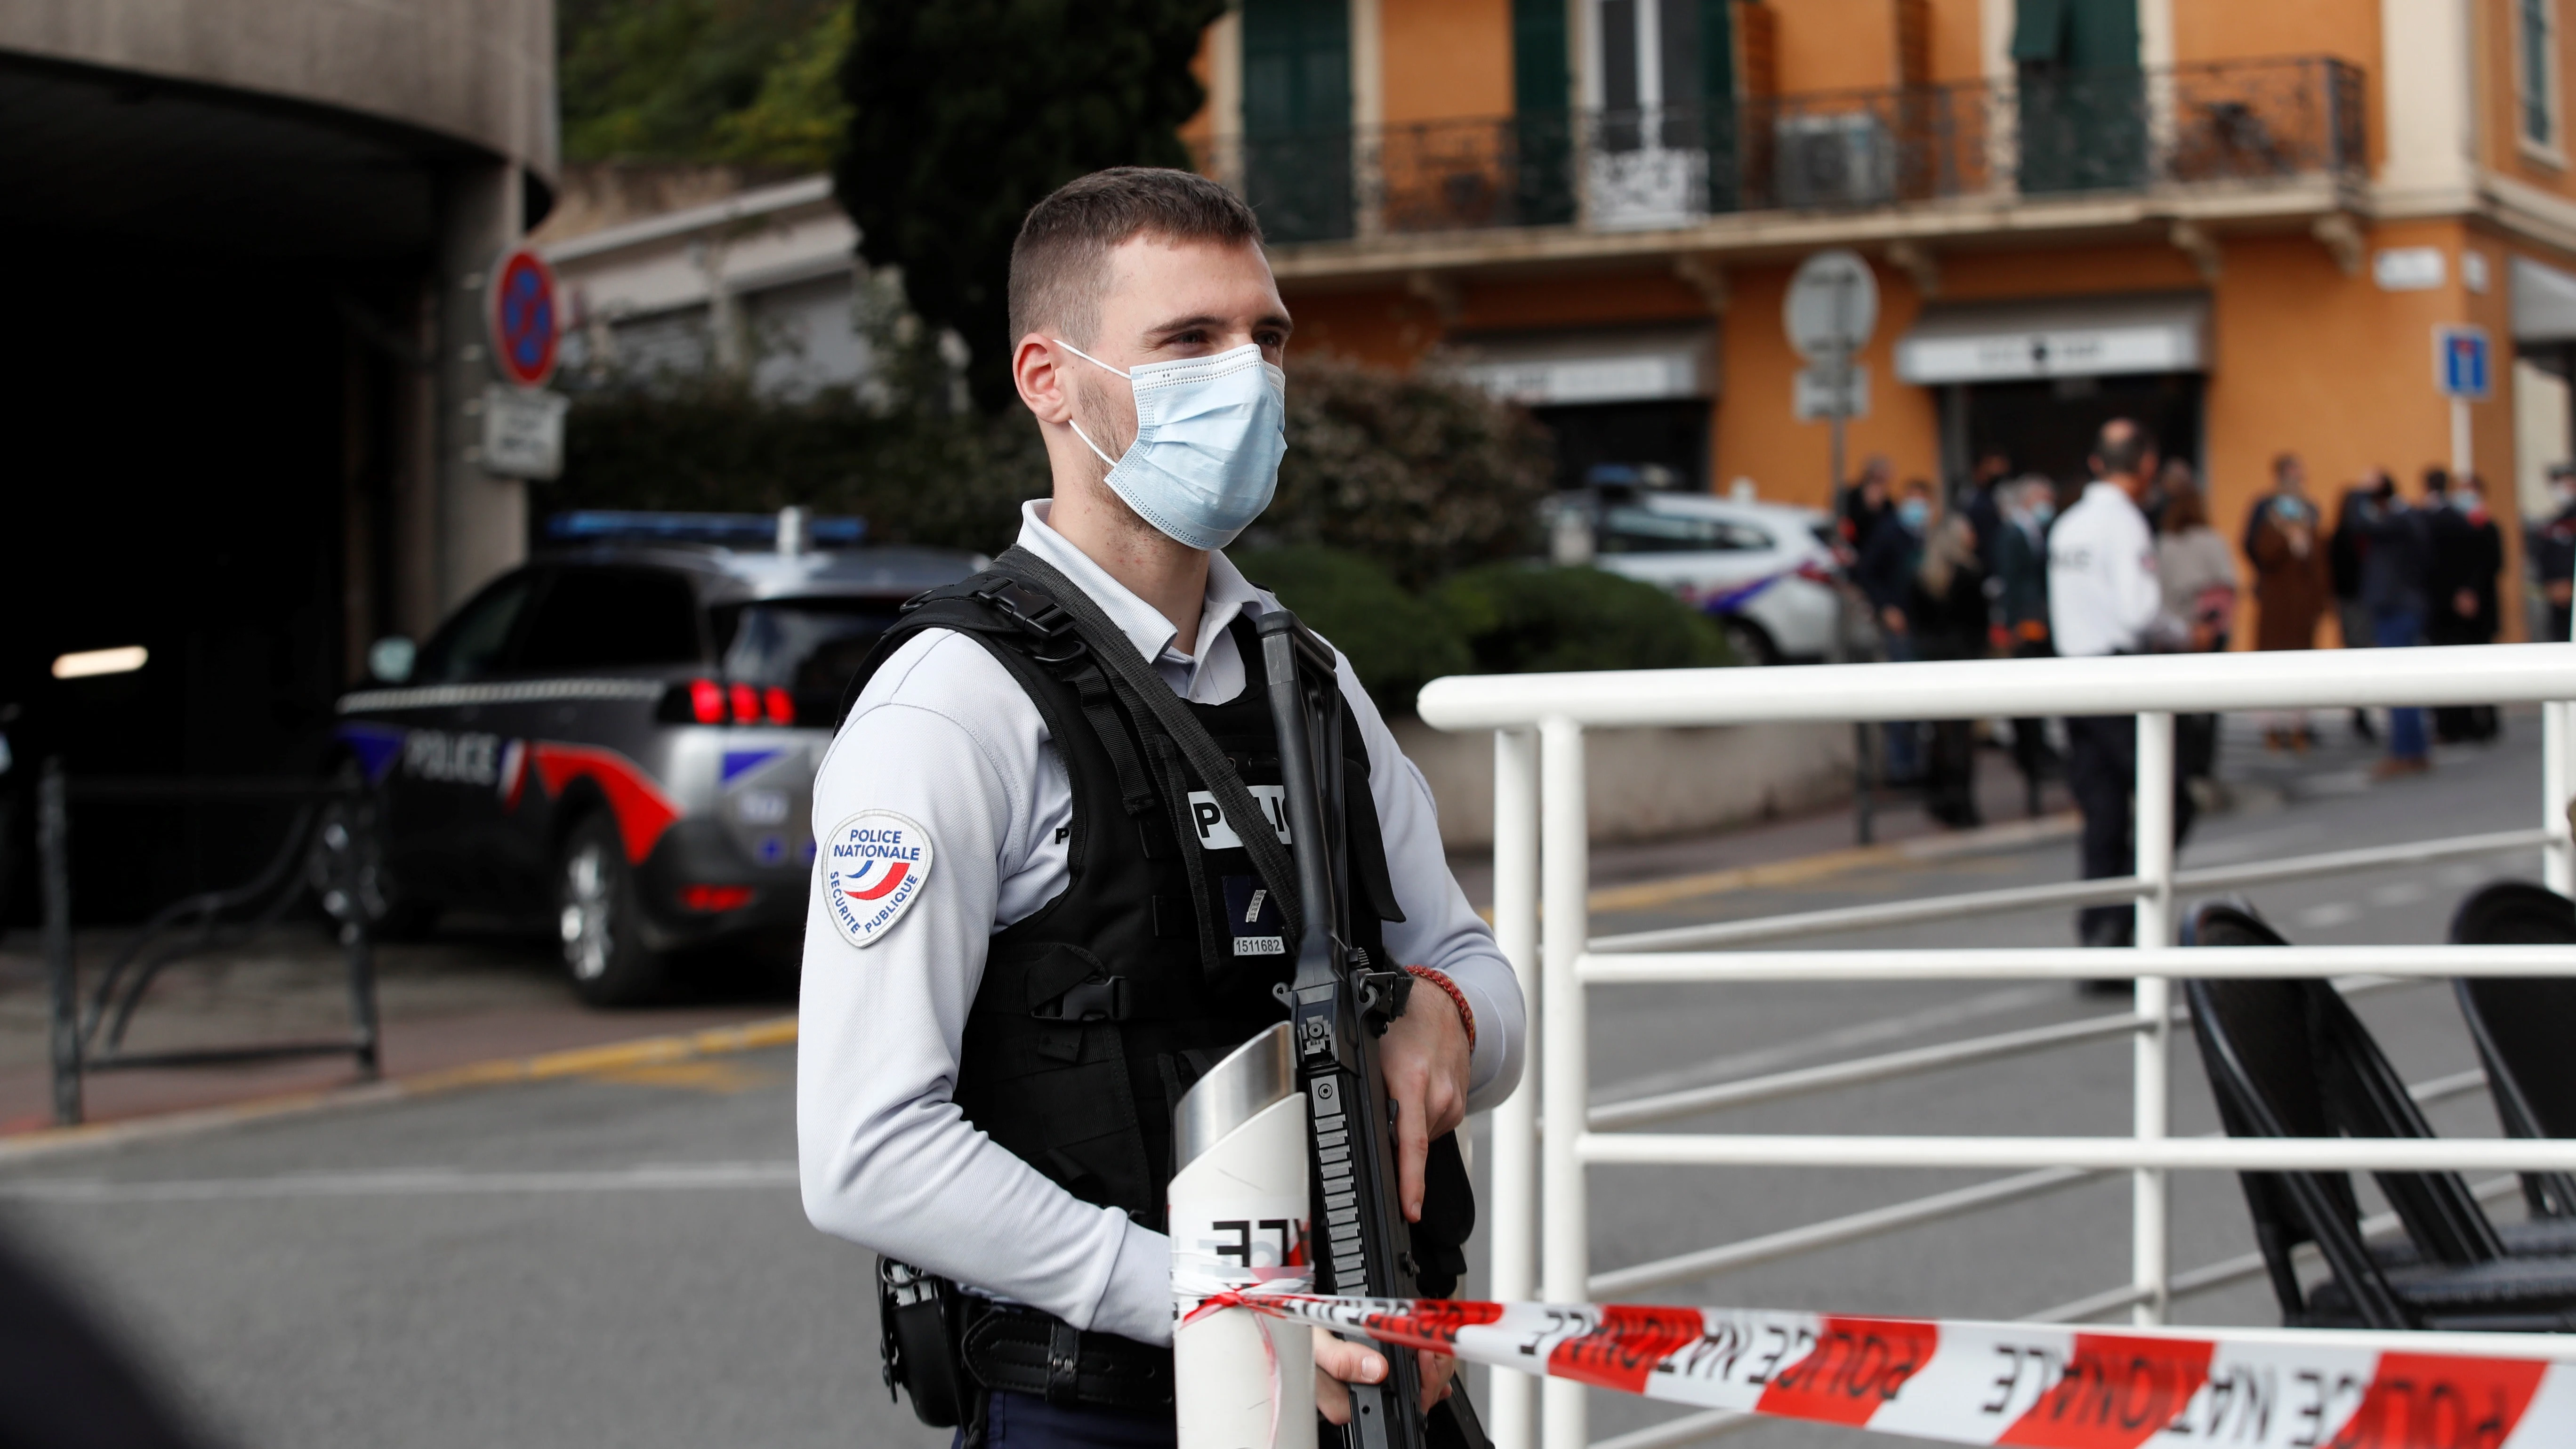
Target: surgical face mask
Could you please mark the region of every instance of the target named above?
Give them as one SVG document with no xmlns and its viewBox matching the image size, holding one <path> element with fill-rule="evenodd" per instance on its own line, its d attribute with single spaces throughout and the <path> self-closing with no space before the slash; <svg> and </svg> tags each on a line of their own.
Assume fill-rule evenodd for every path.
<svg viewBox="0 0 2576 1449">
<path fill-rule="evenodd" d="M 2056 515 L 2054 504 L 2044 501 L 2032 505 L 2028 514 L 2039 526 L 2044 527 L 2052 521 Z"/>
<path fill-rule="evenodd" d="M 1930 513 L 1929 503 L 1918 498 L 1907 500 L 1898 506 L 1898 515 L 1905 527 L 1919 532 L 1928 524 Z"/>
<path fill-rule="evenodd" d="M 1106 482 L 1148 524 L 1187 547 L 1212 550 L 1226 547 L 1270 505 L 1284 448 L 1284 372 L 1263 359 L 1257 343 L 1209 356 L 1146 364 L 1123 372 L 1059 340 L 1070 353 L 1129 380 L 1135 399 L 1138 432 L 1122 458 L 1111 459 L 1075 420 L 1074 431 L 1110 469 Z"/>
</svg>

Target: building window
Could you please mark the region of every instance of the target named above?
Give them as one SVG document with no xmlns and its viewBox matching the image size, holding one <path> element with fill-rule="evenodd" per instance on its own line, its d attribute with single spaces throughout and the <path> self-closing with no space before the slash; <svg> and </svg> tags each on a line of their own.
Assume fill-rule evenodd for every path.
<svg viewBox="0 0 2576 1449">
<path fill-rule="evenodd" d="M 2524 143 L 2554 153 L 2558 150 L 2557 56 L 2557 0 L 2517 0 L 2521 131 Z"/>
</svg>

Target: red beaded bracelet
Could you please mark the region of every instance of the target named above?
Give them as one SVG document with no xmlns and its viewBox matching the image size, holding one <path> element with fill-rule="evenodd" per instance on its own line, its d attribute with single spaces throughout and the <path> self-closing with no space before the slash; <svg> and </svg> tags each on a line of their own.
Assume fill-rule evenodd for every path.
<svg viewBox="0 0 2576 1449">
<path fill-rule="evenodd" d="M 1470 1053 L 1474 1050 L 1476 1035 L 1476 1022 L 1472 1009 L 1460 988 L 1441 971 L 1417 964 L 1406 967 L 1408 973 L 1439 988 L 1453 1001 L 1466 1031 Z"/>
</svg>

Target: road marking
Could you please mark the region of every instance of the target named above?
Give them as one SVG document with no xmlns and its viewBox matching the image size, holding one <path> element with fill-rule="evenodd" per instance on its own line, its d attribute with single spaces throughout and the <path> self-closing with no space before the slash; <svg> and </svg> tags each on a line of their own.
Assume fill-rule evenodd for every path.
<svg viewBox="0 0 2576 1449">
<path fill-rule="evenodd" d="M 2390 908 L 2413 904 L 2427 899 L 2430 894 L 2429 888 L 2418 880 L 2402 880 L 2375 888 L 2369 894 L 2370 903 L 2375 907 Z"/>
<path fill-rule="evenodd" d="M 776 1074 L 747 1068 L 727 1058 L 703 1058 L 669 1063 L 657 1063 L 614 1068 L 588 1074 L 592 1080 L 627 1085 L 699 1091 L 717 1095 L 735 1095 L 777 1082 Z"/>
<path fill-rule="evenodd" d="M 0 1140 L 0 1166 L 66 1152 L 181 1136 L 284 1116 L 402 1101 L 466 1088 L 627 1071 L 706 1056 L 795 1044 L 797 1019 L 791 1016 L 517 1058 L 498 1059 L 386 1081 L 287 1094 L 231 1104 L 65 1128 L 48 1128 Z"/>
<path fill-rule="evenodd" d="M 2359 918 L 2362 912 L 2360 907 L 2348 901 L 2335 901 L 2302 909 L 2297 914 L 2298 924 L 2310 928 L 2330 928 L 2346 924 Z"/>
<path fill-rule="evenodd" d="M 0 1181 L 0 1199 L 44 1203 L 79 1204 L 157 1203 L 462 1194 L 545 1194 L 574 1192 L 789 1188 L 798 1182 L 797 1163 L 779 1161 L 645 1165 L 599 1170 L 516 1171 L 471 1171 L 448 1168 L 411 1168 L 350 1172 L 291 1173 L 265 1177 L 129 1181 L 93 1179 Z"/>
<path fill-rule="evenodd" d="M 2067 1000 L 2067 994 L 2059 983 L 2008 987 L 1910 1013 L 1849 1025 L 1805 1039 L 1704 1061 L 1685 1068 L 1632 1078 L 1596 1089 L 1592 1101 L 1600 1106 L 1755 1074 L 1823 1053 L 1911 1038 L 1925 1032 Z"/>
</svg>

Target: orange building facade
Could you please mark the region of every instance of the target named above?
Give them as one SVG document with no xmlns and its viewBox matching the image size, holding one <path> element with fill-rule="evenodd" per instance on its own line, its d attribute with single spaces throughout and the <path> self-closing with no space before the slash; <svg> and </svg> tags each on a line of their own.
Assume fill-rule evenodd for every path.
<svg viewBox="0 0 2576 1449">
<path fill-rule="evenodd" d="M 2520 515 L 2543 507 L 2545 468 L 2570 456 L 2568 373 L 2576 350 L 2576 183 L 2566 89 L 2576 44 L 2554 0 L 1241 0 L 1202 47 L 1211 100 L 1189 139 L 1262 213 L 1300 344 L 1394 366 L 1451 366 L 1531 405 L 1557 433 L 1565 482 L 1603 465 L 1661 469 L 1678 484 L 1821 505 L 1833 494 L 1827 423 L 1795 415 L 1800 359 L 1783 332 L 1782 302 L 1796 265 L 1823 248 L 1851 248 L 1871 265 L 1881 309 L 1864 349 L 1868 410 L 1848 424 L 1851 459 L 1884 453 L 1900 477 L 1961 479 L 1988 452 L 2074 483 L 2092 427 L 2114 413 L 2141 416 L 2203 473 L 2218 528 L 2234 535 L 2281 451 L 2301 453 L 2321 503 L 2370 468 L 2390 468 L 2410 493 L 2427 465 L 2476 471 L 2519 563 Z M 2479 328 L 2491 357 L 2485 398 L 2457 405 L 2438 385 L 2435 336 L 2438 328 Z M 2520 589 L 2507 588 L 2507 636 L 2520 637 Z"/>
</svg>

